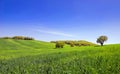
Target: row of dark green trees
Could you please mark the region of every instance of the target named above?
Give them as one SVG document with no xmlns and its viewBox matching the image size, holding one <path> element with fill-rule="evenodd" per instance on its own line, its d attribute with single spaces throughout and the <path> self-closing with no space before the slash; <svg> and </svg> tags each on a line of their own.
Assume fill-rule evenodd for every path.
<svg viewBox="0 0 120 74">
<path fill-rule="evenodd" d="M 15 36 L 13 37 L 3 37 L 0 39 L 9 39 L 22 40 L 33 40 L 35 39 L 31 37 L 19 36 Z"/>
</svg>

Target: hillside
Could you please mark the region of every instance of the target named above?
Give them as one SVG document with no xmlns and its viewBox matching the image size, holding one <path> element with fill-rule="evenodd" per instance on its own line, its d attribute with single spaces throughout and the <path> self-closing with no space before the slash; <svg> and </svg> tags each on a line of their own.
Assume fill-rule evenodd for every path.
<svg viewBox="0 0 120 74">
<path fill-rule="evenodd" d="M 73 47 L 67 46 L 67 45 L 63 48 L 54 49 L 54 44 L 46 42 L 30 40 L 31 41 L 20 40 L 4 39 L 0 39 L 0 74 L 6 74 L 10 73 L 15 74 L 22 74 L 20 73 L 27 74 L 39 74 L 37 73 L 44 74 L 119 74 L 120 72 L 120 62 L 119 64 L 120 58 L 120 44 L 108 45 L 102 46 L 104 47 L 98 46 L 99 47 L 91 46 Z"/>
<path fill-rule="evenodd" d="M 9 49 L 33 49 L 46 48 L 44 47 L 48 48 L 46 47 L 50 48 L 51 44 L 47 42 L 38 41 L 32 40 L 21 40 L 7 39 L 0 39 L 0 49 L 3 49 L 4 46 L 4 50 Z"/>
<path fill-rule="evenodd" d="M 54 48 L 54 44 L 46 42 L 33 40 L 21 40 L 7 39 L 0 39 L 0 59 L 7 59 L 21 57 L 21 56 L 34 55 L 45 53 L 46 53 L 46 51 Z M 50 52 L 52 52 L 51 50 Z"/>
</svg>

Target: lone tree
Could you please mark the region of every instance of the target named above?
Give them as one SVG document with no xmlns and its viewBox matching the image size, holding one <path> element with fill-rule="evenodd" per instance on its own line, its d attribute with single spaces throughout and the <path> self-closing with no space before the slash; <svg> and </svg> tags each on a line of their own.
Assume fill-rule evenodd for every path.
<svg viewBox="0 0 120 74">
<path fill-rule="evenodd" d="M 106 36 L 100 36 L 99 39 L 98 37 L 96 42 L 101 44 L 102 47 L 104 43 L 104 42 L 108 40 L 108 37 Z"/>
</svg>

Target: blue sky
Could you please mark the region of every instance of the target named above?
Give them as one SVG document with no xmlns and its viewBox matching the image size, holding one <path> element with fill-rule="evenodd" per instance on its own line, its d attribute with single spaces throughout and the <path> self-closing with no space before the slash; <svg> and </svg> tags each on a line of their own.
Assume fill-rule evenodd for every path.
<svg viewBox="0 0 120 74">
<path fill-rule="evenodd" d="M 120 27 L 120 0 L 0 0 L 0 32 L 0 37 L 7 36 L 17 36 L 15 35 L 22 36 L 28 36 L 33 37 L 38 40 L 46 41 L 57 40 L 87 40 L 92 42 L 96 42 L 96 38 L 97 38 L 101 35 L 105 35 L 109 38 L 107 42 L 105 43 L 120 43 L 120 31 L 119 33 Z"/>
</svg>

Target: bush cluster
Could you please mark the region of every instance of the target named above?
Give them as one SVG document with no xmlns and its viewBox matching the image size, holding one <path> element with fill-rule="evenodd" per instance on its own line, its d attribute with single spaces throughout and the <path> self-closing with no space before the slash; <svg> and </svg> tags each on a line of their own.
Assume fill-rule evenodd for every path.
<svg viewBox="0 0 120 74">
<path fill-rule="evenodd" d="M 55 47 L 58 48 L 63 48 L 65 44 L 63 41 L 57 41 Z"/>
<path fill-rule="evenodd" d="M 14 36 L 13 39 L 22 40 L 34 40 L 34 38 L 30 37 L 18 36 Z"/>
<path fill-rule="evenodd" d="M 57 46 L 60 46 L 61 44 L 66 44 L 72 46 L 70 47 L 79 46 L 95 46 L 96 44 L 83 40 L 76 41 L 70 40 L 67 40 L 63 41 L 51 41 L 51 43 L 56 43 L 56 45 L 57 48 L 60 48 L 58 47 Z M 62 42 L 63 43 L 61 43 L 61 42 Z M 63 46 L 64 46 L 65 45 L 63 45 Z"/>
<path fill-rule="evenodd" d="M 0 39 L 10 39 L 23 40 L 33 40 L 35 39 L 31 37 L 19 36 L 15 36 L 13 37 L 3 37 Z"/>
</svg>

